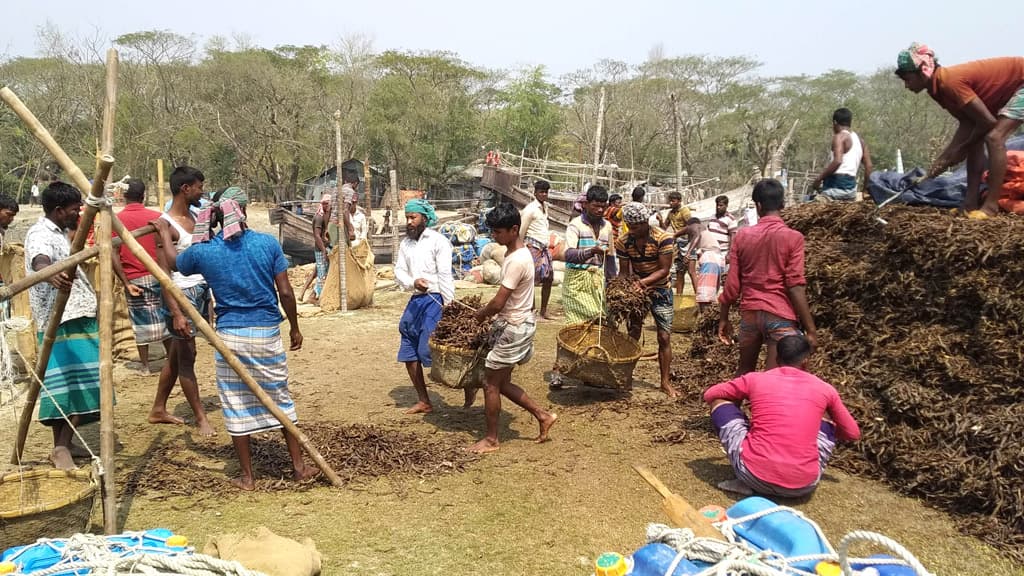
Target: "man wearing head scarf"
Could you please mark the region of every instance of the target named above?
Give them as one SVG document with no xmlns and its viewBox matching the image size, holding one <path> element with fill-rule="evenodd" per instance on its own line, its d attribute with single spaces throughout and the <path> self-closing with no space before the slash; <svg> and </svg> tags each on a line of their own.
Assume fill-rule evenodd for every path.
<svg viewBox="0 0 1024 576">
<path fill-rule="evenodd" d="M 898 54 L 896 74 L 902 79 L 907 89 L 917 93 L 925 91 L 959 121 L 959 126 L 949 144 L 934 162 L 925 177 L 932 178 L 942 173 L 948 168 L 966 159 L 967 187 L 963 208 L 971 218 L 986 218 L 997 214 L 1007 167 L 1006 140 L 1024 123 L 1024 57 L 1006 57 L 975 61 L 948 67 L 940 66 L 934 52 L 925 45 L 915 43 Z M 984 202 L 980 202 L 980 185 L 986 166 L 989 171 L 987 192 Z"/>
<path fill-rule="evenodd" d="M 670 280 L 674 253 L 674 238 L 671 234 L 650 226 L 651 211 L 640 202 L 630 202 L 623 207 L 623 218 L 629 230 L 617 239 L 616 248 L 620 273 L 634 280 L 638 289 L 647 293 L 650 311 L 657 327 L 658 352 L 662 391 L 671 397 L 678 397 L 678 393 L 670 384 L 669 377 L 672 355 L 670 341 L 673 318 L 673 298 Z M 639 341 L 643 325 L 643 317 L 630 320 L 629 335 Z"/>
<path fill-rule="evenodd" d="M 452 246 L 446 237 L 430 227 L 438 223 L 434 208 L 424 199 L 411 199 L 405 204 L 406 237 L 402 240 L 394 270 L 396 282 L 404 290 L 413 292 L 399 323 L 399 331 L 401 339 L 397 360 L 404 363 L 418 397 L 417 403 L 406 411 L 407 415 L 432 412 L 432 404 L 427 392 L 423 368 L 432 366 L 428 341 L 440 319 L 443 305 L 451 302 L 454 298 L 454 284 L 452 274 Z M 466 389 L 466 403 L 471 404 L 473 390 Z"/>
<path fill-rule="evenodd" d="M 290 327 L 290 350 L 300 350 L 303 339 L 297 320 L 296 299 L 287 275 L 288 264 L 277 239 L 270 235 L 246 229 L 244 208 L 236 201 L 242 196 L 226 191 L 198 216 L 192 245 L 176 257 L 177 268 L 184 274 L 202 274 L 216 295 L 217 334 L 281 411 L 293 422 L 297 422 L 295 407 L 289 392 L 287 358 L 279 327 L 282 319 L 280 308 L 284 308 Z M 281 424 L 253 393 L 221 354 L 215 355 L 216 380 L 226 427 L 240 464 L 241 475 L 231 481 L 238 488 L 249 491 L 255 488 L 250 448 L 250 435 L 282 428 Z M 283 431 L 293 468 L 293 479 L 300 481 L 315 475 L 317 471 L 303 462 L 301 447 L 297 438 Z"/>
</svg>

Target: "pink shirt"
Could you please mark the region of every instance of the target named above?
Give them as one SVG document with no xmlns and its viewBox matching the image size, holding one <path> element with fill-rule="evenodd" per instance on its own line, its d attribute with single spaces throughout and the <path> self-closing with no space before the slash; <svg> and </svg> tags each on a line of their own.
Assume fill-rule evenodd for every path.
<svg viewBox="0 0 1024 576">
<path fill-rule="evenodd" d="M 807 486 L 815 481 L 819 472 L 817 436 L 822 418 L 827 413 L 835 423 L 837 440 L 856 441 L 860 436 L 859 427 L 842 402 L 835 388 L 806 371 L 796 368 L 783 366 L 763 372 L 751 372 L 730 381 L 711 386 L 704 394 L 704 400 L 709 403 L 718 399 L 739 402 L 749 399 L 751 418 L 750 429 L 741 446 L 743 462 L 751 473 L 761 480 L 778 486 L 795 489 Z"/>
<path fill-rule="evenodd" d="M 729 255 L 730 272 L 727 276 L 726 284 L 719 298 L 721 304 L 731 304 L 740 299 L 740 310 L 764 311 L 785 319 L 798 320 L 796 313 L 789 298 L 788 289 L 794 286 L 805 285 L 804 268 L 804 238 L 802 234 L 786 226 L 781 217 L 773 215 L 761 218 L 757 225 L 741 229 L 735 236 Z"/>
</svg>

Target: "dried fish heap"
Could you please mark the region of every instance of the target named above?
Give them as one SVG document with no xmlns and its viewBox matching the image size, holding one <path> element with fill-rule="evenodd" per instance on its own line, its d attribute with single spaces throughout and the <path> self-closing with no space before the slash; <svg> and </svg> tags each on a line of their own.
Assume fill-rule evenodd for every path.
<svg viewBox="0 0 1024 576">
<path fill-rule="evenodd" d="M 441 319 L 437 324 L 431 338 L 434 343 L 462 349 L 476 350 L 484 344 L 491 325 L 491 319 L 480 322 L 474 316 L 475 310 L 482 306 L 481 295 L 475 294 L 464 298 L 458 302 L 449 303 L 443 307 Z"/>
<path fill-rule="evenodd" d="M 645 293 L 635 286 L 634 280 L 626 277 L 618 276 L 607 283 L 606 296 L 609 324 L 614 327 L 624 324 L 628 324 L 631 318 L 642 318 L 647 311 L 647 301 Z"/>
</svg>

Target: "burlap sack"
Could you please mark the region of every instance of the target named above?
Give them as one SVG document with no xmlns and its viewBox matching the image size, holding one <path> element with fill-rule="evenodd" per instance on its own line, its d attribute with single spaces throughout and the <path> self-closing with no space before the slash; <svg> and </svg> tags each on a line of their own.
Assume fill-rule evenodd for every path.
<svg viewBox="0 0 1024 576">
<path fill-rule="evenodd" d="M 264 573 L 268 576 L 316 576 L 321 574 L 322 558 L 313 541 L 307 537 L 300 542 L 276 535 L 266 527 L 260 526 L 246 534 L 225 534 L 212 536 L 202 551 L 203 554 L 226 560 L 238 561 L 248 569 Z"/>
<path fill-rule="evenodd" d="M 374 264 L 374 255 L 367 242 L 363 242 L 356 246 L 346 249 L 346 282 L 348 310 L 355 310 L 372 305 L 373 301 L 373 294 L 377 280 Z M 329 268 L 328 275 L 325 281 L 320 300 L 320 306 L 323 311 L 335 311 L 340 309 L 340 279 L 338 261 L 339 250 L 335 247 L 329 256 Z"/>
</svg>

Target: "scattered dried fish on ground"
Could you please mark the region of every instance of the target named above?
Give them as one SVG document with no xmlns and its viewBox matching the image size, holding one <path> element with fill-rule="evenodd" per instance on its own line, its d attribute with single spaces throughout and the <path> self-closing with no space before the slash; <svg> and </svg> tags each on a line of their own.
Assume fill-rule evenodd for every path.
<svg viewBox="0 0 1024 576">
<path fill-rule="evenodd" d="M 302 430 L 345 483 L 382 477 L 407 476 L 420 478 L 463 471 L 468 463 L 478 458 L 462 450 L 463 444 L 456 438 L 446 435 L 425 436 L 369 425 L 345 425 L 325 422 L 302 425 Z M 240 493 L 225 479 L 224 465 L 230 469 L 235 466 L 236 456 L 231 445 L 168 443 L 151 452 L 143 465 L 126 473 L 122 480 L 126 494 L 140 493 L 161 496 L 221 497 Z M 254 470 L 257 475 L 257 490 L 264 492 L 301 489 L 323 483 L 322 476 L 300 484 L 291 481 L 291 463 L 282 435 L 278 432 L 253 435 L 251 446 Z"/>
</svg>

